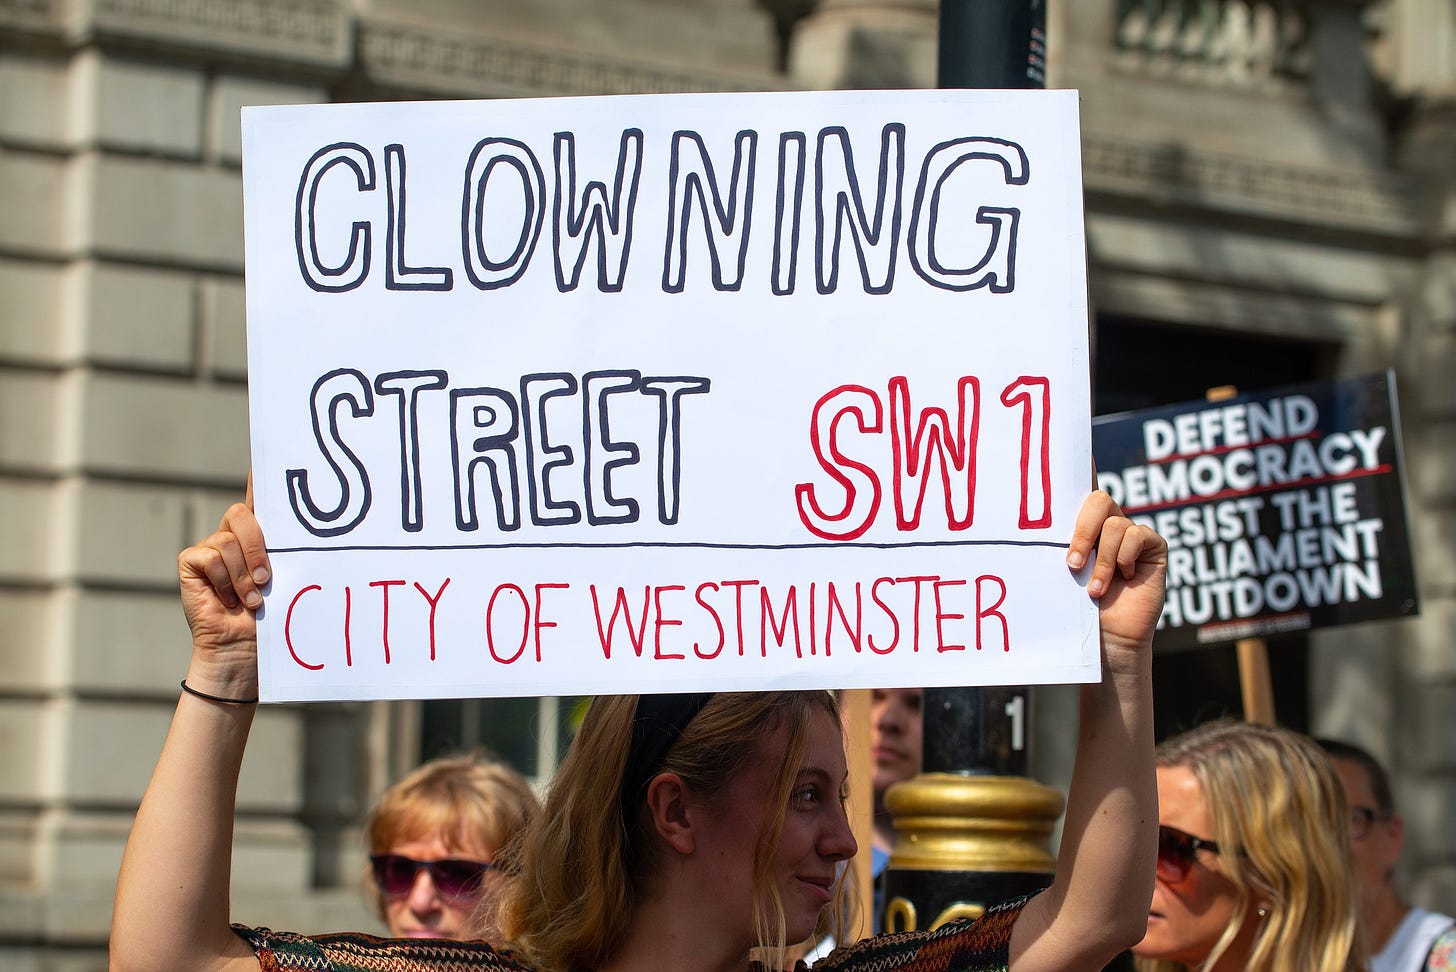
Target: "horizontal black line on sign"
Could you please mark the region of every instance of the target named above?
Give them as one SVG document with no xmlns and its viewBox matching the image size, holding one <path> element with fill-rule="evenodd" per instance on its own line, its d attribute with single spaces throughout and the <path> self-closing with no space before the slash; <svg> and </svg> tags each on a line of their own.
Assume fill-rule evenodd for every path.
<svg viewBox="0 0 1456 972">
<path fill-rule="evenodd" d="M 318 552 L 486 550 L 535 549 L 616 549 L 639 548 L 744 550 L 856 549 L 894 549 L 993 546 L 1067 548 L 1069 543 L 1048 541 L 992 540 L 967 540 L 963 541 L 930 541 L 887 543 L 857 542 L 823 542 L 772 544 L 747 544 L 696 542 L 655 542 L 645 541 L 606 543 L 564 542 L 537 542 L 463 544 L 457 545 L 368 545 L 268 547 L 269 554 Z"/>
</svg>

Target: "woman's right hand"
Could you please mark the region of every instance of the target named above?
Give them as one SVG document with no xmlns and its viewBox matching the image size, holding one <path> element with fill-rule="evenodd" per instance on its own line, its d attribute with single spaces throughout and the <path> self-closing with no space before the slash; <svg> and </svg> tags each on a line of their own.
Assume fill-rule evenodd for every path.
<svg viewBox="0 0 1456 972">
<path fill-rule="evenodd" d="M 216 972 L 257 972 L 258 961 L 249 945 L 230 931 L 231 854 L 238 778 L 258 696 L 256 609 L 270 574 L 261 528 L 252 514 L 251 483 L 246 501 L 229 507 L 216 532 L 178 555 L 181 596 L 194 647 L 186 687 L 218 698 L 209 701 L 192 694 L 181 694 L 162 753 L 137 813 L 123 857 L 113 906 L 109 967 L 115 972 L 149 972 L 158 969 Z"/>
<path fill-rule="evenodd" d="M 182 605 L 193 638 L 193 656 L 187 683 L 198 690 L 227 697 L 245 697 L 257 695 L 257 652 L 255 611 L 262 603 L 262 590 L 270 578 L 269 563 L 262 532 L 252 511 L 251 480 L 246 501 L 233 504 L 223 516 L 216 532 L 179 554 L 179 576 Z"/>
</svg>

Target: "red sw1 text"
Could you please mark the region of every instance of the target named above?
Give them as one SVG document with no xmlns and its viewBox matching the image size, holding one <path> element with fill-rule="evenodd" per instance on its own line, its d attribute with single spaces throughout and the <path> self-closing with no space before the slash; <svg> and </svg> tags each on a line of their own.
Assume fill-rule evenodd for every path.
<svg viewBox="0 0 1456 972">
<path fill-rule="evenodd" d="M 813 407 L 809 442 L 818 463 L 843 495 L 842 505 L 831 511 L 821 501 L 822 485 L 802 482 L 794 487 L 799 519 L 816 537 L 847 542 L 859 538 L 878 518 L 883 497 L 882 474 L 890 478 L 896 529 L 908 533 L 919 528 L 933 465 L 938 470 L 947 528 L 956 531 L 968 529 L 974 521 L 977 471 L 977 449 L 982 413 L 980 380 L 970 375 L 958 379 L 954 422 L 943 408 L 927 407 L 913 418 L 908 380 L 900 375 L 888 381 L 889 417 L 887 431 L 882 397 L 874 390 L 858 384 L 842 384 L 823 395 Z M 1049 457 L 1051 386 L 1046 377 L 1021 376 L 1006 386 L 998 397 L 1002 407 L 1020 411 L 1020 529 L 1049 529 L 1052 505 Z M 880 467 L 845 454 L 839 426 L 850 419 L 859 435 L 889 435 L 889 456 L 880 455 Z"/>
</svg>

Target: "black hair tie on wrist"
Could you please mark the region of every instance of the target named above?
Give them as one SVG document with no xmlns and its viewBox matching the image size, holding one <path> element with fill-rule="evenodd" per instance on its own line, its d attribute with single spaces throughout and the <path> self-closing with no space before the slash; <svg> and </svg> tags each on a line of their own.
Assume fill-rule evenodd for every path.
<svg viewBox="0 0 1456 972">
<path fill-rule="evenodd" d="M 190 687 L 183 678 L 179 683 L 182 690 L 191 695 L 206 700 L 219 703 L 243 705 L 259 703 L 259 697 L 255 696 L 250 698 L 226 698 L 202 692 Z"/>
</svg>

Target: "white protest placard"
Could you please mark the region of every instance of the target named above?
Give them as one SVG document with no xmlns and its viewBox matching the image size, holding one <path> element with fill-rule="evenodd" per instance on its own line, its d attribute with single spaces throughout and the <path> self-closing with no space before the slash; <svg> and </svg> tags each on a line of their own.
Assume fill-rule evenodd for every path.
<svg viewBox="0 0 1456 972">
<path fill-rule="evenodd" d="M 260 685 L 265 700 L 411 698 L 1088 681 L 1099 677 L 1095 608 L 1063 563 L 1076 513 L 1090 483 L 1086 310 L 1077 100 L 1074 92 L 916 91 L 701 95 L 245 108 L 243 124 L 250 398 L 255 497 L 275 573 L 260 620 Z"/>
</svg>

